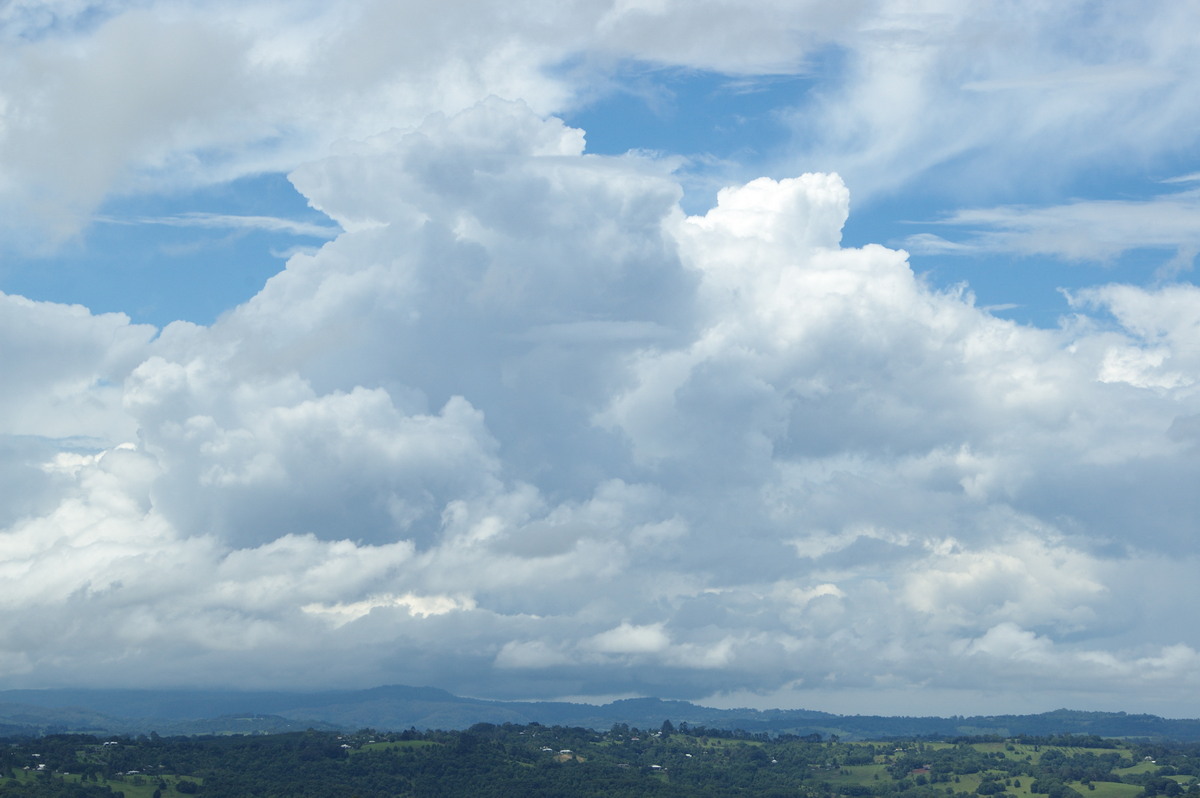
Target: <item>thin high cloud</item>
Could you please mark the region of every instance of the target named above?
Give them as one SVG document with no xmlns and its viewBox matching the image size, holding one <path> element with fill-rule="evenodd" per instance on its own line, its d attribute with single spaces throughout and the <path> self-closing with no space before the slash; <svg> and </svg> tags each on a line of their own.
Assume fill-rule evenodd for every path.
<svg viewBox="0 0 1200 798">
<path fill-rule="evenodd" d="M 1200 247 L 1200 191 L 1184 191 L 1143 200 L 1091 200 L 1044 207 L 1008 206 L 957 211 L 937 224 L 966 229 L 969 233 L 964 240 L 954 241 L 927 232 L 906 238 L 906 246 L 914 252 L 948 254 L 1005 253 L 1024 255 L 1047 255 L 1071 261 L 1109 262 L 1124 254 L 1137 249 L 1171 250 L 1195 253 Z"/>
<path fill-rule="evenodd" d="M 977 206 L 983 196 L 1007 201 L 1033 188 L 1062 187 L 1095 169 L 1125 175 L 1168 163 L 1170 156 L 1188 152 L 1190 137 L 1178 132 L 1196 127 L 1196 106 L 1186 99 L 1198 81 L 1195 40 L 1180 34 L 1192 20 L 1192 11 L 1169 3 L 1150 3 L 1132 13 L 1112 3 L 990 4 L 968 8 L 952 2 L 882 3 L 834 40 L 847 65 L 841 81 L 815 94 L 790 114 L 797 141 L 782 163 L 838 170 L 861 197 L 937 194 Z"/>
<path fill-rule="evenodd" d="M 243 231 L 257 230 L 275 233 L 285 233 L 301 237 L 327 239 L 333 239 L 339 231 L 336 227 L 270 216 L 252 215 L 238 215 L 196 212 L 157 217 L 143 216 L 125 218 L 108 216 L 97 216 L 93 221 L 109 224 L 132 225 L 158 225 L 176 227 L 189 227 Z"/>
</svg>

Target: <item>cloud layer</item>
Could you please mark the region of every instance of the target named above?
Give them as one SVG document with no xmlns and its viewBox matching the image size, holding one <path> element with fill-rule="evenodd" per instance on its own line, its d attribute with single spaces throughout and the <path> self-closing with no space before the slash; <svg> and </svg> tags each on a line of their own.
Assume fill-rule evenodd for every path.
<svg viewBox="0 0 1200 798">
<path fill-rule="evenodd" d="M 1018 325 L 976 307 L 968 288 L 937 290 L 918 278 L 903 250 L 841 246 L 851 193 L 834 172 L 752 179 L 724 189 L 705 215 L 686 216 L 675 162 L 644 154 L 599 158 L 552 112 L 573 102 L 571 80 L 545 68 L 575 52 L 745 73 L 798 68 L 815 46 L 897 49 L 911 32 L 867 2 L 833 13 L 786 2 L 746 16 L 718 3 L 573 3 L 505 15 L 496 4 L 453 3 L 437 20 L 396 4 L 218 6 L 202 23 L 188 4 L 98 10 L 67 3 L 48 21 L 24 4 L 8 5 L 0 31 L 25 30 L 2 69 L 44 88 L 6 90 L 0 194 L 21 220 L 67 235 L 111 192 L 278 168 L 342 230 L 315 252 L 295 255 L 259 292 L 206 328 L 178 321 L 159 332 L 116 315 L 0 294 L 0 352 L 5 353 L 0 440 L 0 682 L 8 684 L 321 686 L 411 683 L 500 698 L 639 694 L 849 711 L 913 711 L 983 711 L 1071 706 L 1199 715 L 1200 633 L 1179 611 L 1200 599 L 1193 523 L 1200 509 L 1200 289 L 1187 284 L 1103 285 L 1071 293 L 1072 315 L 1054 330 Z M 874 192 L 929 129 L 847 162 L 848 172 L 880 174 Z M 1026 90 L 1025 78 L 988 71 L 964 88 L 981 95 Z M 132 96 L 119 90 L 146 59 L 164 67 Z M 87 118 L 104 121 L 87 152 L 71 149 Z M 1087 89 L 1097 73 L 1064 69 L 1049 78 Z M 1073 126 L 1033 118 L 1028 136 Z M 730 18 L 726 39 L 710 33 L 713 16 Z M 1131 86 L 1170 80 L 1134 70 Z M 867 90 L 884 76 L 866 60 Z"/>
</svg>

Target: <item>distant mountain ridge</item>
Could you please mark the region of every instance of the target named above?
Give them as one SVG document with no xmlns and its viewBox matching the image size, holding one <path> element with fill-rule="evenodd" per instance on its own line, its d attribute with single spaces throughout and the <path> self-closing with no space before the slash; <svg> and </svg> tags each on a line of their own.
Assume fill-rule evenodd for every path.
<svg viewBox="0 0 1200 798">
<path fill-rule="evenodd" d="M 929 717 L 847 716 L 809 710 L 714 709 L 683 701 L 643 698 L 619 700 L 601 706 L 564 702 L 506 702 L 461 697 L 433 687 L 384 686 L 365 690 L 313 692 L 161 690 L 63 689 L 0 691 L 0 735 L 40 734 L 50 732 L 84 732 L 100 734 L 165 734 L 263 733 L 304 729 L 463 729 L 480 722 L 579 726 L 605 730 L 619 722 L 642 728 L 658 728 L 664 720 L 696 726 L 774 733 L 837 735 L 843 739 L 936 736 L 940 737 L 994 735 L 998 736 L 1080 734 L 1110 737 L 1200 741 L 1200 719 L 1167 719 L 1152 715 L 1061 710 L 1032 715 Z"/>
</svg>

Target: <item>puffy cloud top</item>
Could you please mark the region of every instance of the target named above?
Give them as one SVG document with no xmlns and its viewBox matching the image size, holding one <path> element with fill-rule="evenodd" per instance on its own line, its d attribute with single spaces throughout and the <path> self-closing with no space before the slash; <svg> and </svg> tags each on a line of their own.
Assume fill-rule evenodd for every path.
<svg viewBox="0 0 1200 798">
<path fill-rule="evenodd" d="M 738 72 L 803 62 L 808 40 L 860 39 L 873 4 L 767 4 L 749 19 L 729 3 L 579 3 L 547 5 L 544 27 L 525 33 L 526 16 L 462 2 L 434 20 L 415 5 L 219 5 L 202 25 L 188 3 L 90 17 L 68 2 L 51 22 L 11 4 L 0 24 L 41 31 L 0 60 L 9 76 L 38 75 L 37 95 L 11 80 L 0 99 L 5 146 L 31 150 L 51 126 L 67 137 L 90 116 L 110 121 L 88 154 L 57 144 L 67 162 L 0 161 L 0 193 L 11 206 L 31 182 L 44 203 L 24 210 L 66 231 L 114 186 L 185 179 L 181 153 L 212 159 L 203 179 L 289 164 L 293 185 L 342 227 L 321 249 L 297 255 L 254 296 L 206 328 L 179 321 L 156 333 L 121 316 L 1 294 L 0 579 L 0 681 L 7 685 L 112 684 L 311 686 L 412 683 L 507 698 L 635 693 L 860 711 L 917 711 L 913 690 L 938 699 L 937 711 L 1001 710 L 1019 688 L 1029 710 L 1068 705 L 1195 714 L 1200 632 L 1179 623 L 1175 609 L 1197 599 L 1194 523 L 1198 507 L 1200 290 L 1188 284 L 1106 285 L 1071 293 L 1073 315 L 1053 330 L 1022 326 L 977 307 L 969 289 L 936 290 L 915 274 L 903 250 L 841 245 L 851 192 L 834 172 L 752 180 L 724 188 L 707 214 L 686 216 L 676 162 L 644 154 L 588 155 L 583 133 L 550 114 L 571 92 L 541 67 L 575 48 Z M 916 59 L 928 42 L 900 17 L 884 15 L 870 34 Z M 148 89 L 126 99 L 110 78 L 132 74 L 147 57 L 164 66 Z M 981 76 L 964 91 L 1004 92 L 1009 86 Z M 676 39 L 651 34 L 668 24 L 696 32 Z M 772 13 L 782 21 L 766 39 L 757 35 Z M 426 62 L 438 65 L 427 80 L 408 81 Z M 376 29 L 409 33 L 385 46 Z M 277 134 L 293 149 L 257 148 Z M 429 52 L 452 38 L 456 49 L 435 59 Z M 197 35 L 176 49 L 178 24 Z M 863 149 L 875 167 L 893 156 Z M 289 115 L 299 94 L 313 107 Z M 719 42 L 712 17 L 729 21 Z"/>
</svg>

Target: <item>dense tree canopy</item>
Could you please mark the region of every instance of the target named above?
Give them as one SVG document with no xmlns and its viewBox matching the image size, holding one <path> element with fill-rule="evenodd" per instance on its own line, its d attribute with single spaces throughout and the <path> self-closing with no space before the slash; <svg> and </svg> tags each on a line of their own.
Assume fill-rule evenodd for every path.
<svg viewBox="0 0 1200 798">
<path fill-rule="evenodd" d="M 173 798 L 180 796 L 310 798 L 393 798 L 400 796 L 766 796 L 914 798 L 966 798 L 977 795 L 1016 798 L 1079 798 L 1104 784 L 1103 798 L 1155 798 L 1159 796 L 1200 796 L 1200 744 L 1141 745 L 1083 738 L 957 739 L 841 743 L 788 735 L 713 730 L 665 721 L 658 727 L 644 730 L 617 723 L 606 733 L 580 727 L 480 723 L 465 731 L 360 732 L 345 735 L 315 731 L 259 736 L 98 738 L 86 735 L 59 735 L 7 740 L 0 749 L 0 797 L 97 798 Z"/>
</svg>

